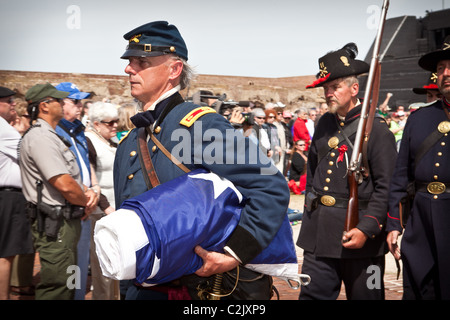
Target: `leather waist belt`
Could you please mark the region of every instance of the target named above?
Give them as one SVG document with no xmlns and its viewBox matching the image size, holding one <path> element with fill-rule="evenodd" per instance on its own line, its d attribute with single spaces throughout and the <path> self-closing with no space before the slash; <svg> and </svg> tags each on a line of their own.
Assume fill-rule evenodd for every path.
<svg viewBox="0 0 450 320">
<path fill-rule="evenodd" d="M 340 208 L 347 208 L 348 206 L 348 199 L 338 198 L 328 195 L 324 195 L 316 194 L 319 198 L 319 204 L 324 206 Z M 361 209 L 365 209 L 368 207 L 369 201 L 367 200 L 362 200 L 358 199 L 358 208 Z"/>
<path fill-rule="evenodd" d="M 444 193 L 450 193 L 450 183 L 444 183 L 436 181 L 432 182 L 415 182 L 416 192 L 421 192 L 428 193 L 436 195 Z"/>
<path fill-rule="evenodd" d="M 22 189 L 14 187 L 0 187 L 0 191 L 18 192 L 22 192 Z"/>
<path fill-rule="evenodd" d="M 44 204 L 41 204 L 40 210 L 48 214 L 48 211 L 51 211 L 59 215 L 60 211 L 63 215 L 66 214 L 66 219 L 73 219 L 78 218 L 84 215 L 84 213 L 85 207 L 74 205 L 69 204 L 62 206 L 60 205 L 52 206 Z M 35 209 L 39 207 L 37 205 L 30 202 L 27 202 L 27 207 L 31 209 Z"/>
</svg>

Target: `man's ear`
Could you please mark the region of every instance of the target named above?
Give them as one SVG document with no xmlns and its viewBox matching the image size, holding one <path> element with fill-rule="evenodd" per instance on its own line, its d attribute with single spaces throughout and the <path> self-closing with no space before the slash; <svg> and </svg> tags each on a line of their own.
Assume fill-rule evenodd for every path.
<svg viewBox="0 0 450 320">
<path fill-rule="evenodd" d="M 183 62 L 179 60 L 173 60 L 170 66 L 170 72 L 169 79 L 172 80 L 176 79 L 176 78 L 180 77 L 181 74 L 183 69 Z"/>
<path fill-rule="evenodd" d="M 356 97 L 358 95 L 359 91 L 359 83 L 353 83 L 350 88 L 351 88 L 351 92 L 353 97 Z"/>
<path fill-rule="evenodd" d="M 39 111 L 39 113 L 46 114 L 47 114 L 49 109 L 47 103 L 43 102 L 42 103 L 41 101 L 37 107 Z"/>
</svg>

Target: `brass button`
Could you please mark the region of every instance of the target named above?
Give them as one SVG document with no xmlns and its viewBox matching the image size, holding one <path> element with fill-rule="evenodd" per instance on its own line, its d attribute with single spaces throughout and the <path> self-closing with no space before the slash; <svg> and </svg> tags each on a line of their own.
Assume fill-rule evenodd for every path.
<svg viewBox="0 0 450 320">
<path fill-rule="evenodd" d="M 154 131 L 157 135 L 161 130 L 161 127 L 159 126 L 155 128 Z"/>
<path fill-rule="evenodd" d="M 344 122 L 341 122 L 340 125 L 341 126 L 343 127 L 345 124 Z"/>
<path fill-rule="evenodd" d="M 130 157 L 132 157 L 136 155 L 136 151 L 131 151 L 130 153 Z"/>
<path fill-rule="evenodd" d="M 437 154 L 438 156 L 442 156 L 442 152 L 438 152 Z"/>
<path fill-rule="evenodd" d="M 328 185 L 327 187 L 326 185 L 324 188 L 324 191 L 328 191 L 329 189 Z"/>
<path fill-rule="evenodd" d="M 326 178 L 325 180 L 328 184 L 331 180 L 330 178 Z"/>
<path fill-rule="evenodd" d="M 441 142 L 441 146 L 445 146 L 447 144 L 445 142 Z"/>
<path fill-rule="evenodd" d="M 335 153 L 333 151 L 330 155 L 331 157 L 335 157 Z"/>
<path fill-rule="evenodd" d="M 434 175 L 434 180 L 438 180 L 438 176 L 436 175 Z"/>
<path fill-rule="evenodd" d="M 438 167 L 441 165 L 439 163 L 435 163 L 435 166 Z"/>
<path fill-rule="evenodd" d="M 438 196 L 436 195 L 433 196 L 434 199 L 438 199 Z"/>
<path fill-rule="evenodd" d="M 331 166 L 335 163 L 332 161 L 330 161 L 329 164 Z"/>
<path fill-rule="evenodd" d="M 134 175 L 135 174 L 131 174 L 129 175 L 128 176 L 129 181 L 130 180 L 133 179 Z"/>
<path fill-rule="evenodd" d="M 152 148 L 152 152 L 155 152 L 157 150 L 157 146 L 153 146 Z"/>
<path fill-rule="evenodd" d="M 332 174 L 332 170 L 327 170 L 327 174 Z"/>
</svg>

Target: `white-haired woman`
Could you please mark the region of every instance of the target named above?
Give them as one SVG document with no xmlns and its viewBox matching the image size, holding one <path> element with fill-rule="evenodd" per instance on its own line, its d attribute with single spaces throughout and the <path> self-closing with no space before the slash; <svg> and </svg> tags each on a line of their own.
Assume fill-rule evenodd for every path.
<svg viewBox="0 0 450 320">
<path fill-rule="evenodd" d="M 109 214 L 115 210 L 114 206 L 115 202 L 114 198 L 113 179 L 113 167 L 117 144 L 115 143 L 118 121 L 118 115 L 117 106 L 110 103 L 102 102 L 95 102 L 89 109 L 89 124 L 85 133 L 88 142 L 90 163 L 95 171 L 101 193 L 99 205 L 96 210 L 91 216 L 93 232 L 96 222 L 105 214 Z M 99 265 L 98 258 L 95 252 L 95 244 L 92 237 L 90 250 L 92 283 L 93 287 L 92 300 L 107 300 L 118 299 L 114 295 L 114 286 L 118 286 L 117 282 L 103 276 Z"/>
</svg>

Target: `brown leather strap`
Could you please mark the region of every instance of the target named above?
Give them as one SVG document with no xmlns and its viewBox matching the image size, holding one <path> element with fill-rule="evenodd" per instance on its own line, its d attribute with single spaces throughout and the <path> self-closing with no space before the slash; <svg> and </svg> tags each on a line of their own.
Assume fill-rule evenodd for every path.
<svg viewBox="0 0 450 320">
<path fill-rule="evenodd" d="M 147 142 L 147 133 L 145 128 L 138 128 L 138 145 L 139 157 L 144 176 L 146 183 L 148 189 L 158 186 L 160 183 L 155 170 L 153 166 L 148 147 Z"/>
<path fill-rule="evenodd" d="M 190 172 L 192 170 L 190 170 L 185 166 L 174 156 L 170 153 L 154 135 L 148 127 L 147 126 L 147 131 L 150 136 L 150 137 L 155 144 L 163 153 L 166 157 L 167 157 L 176 165 L 182 170 L 186 173 Z"/>
</svg>

